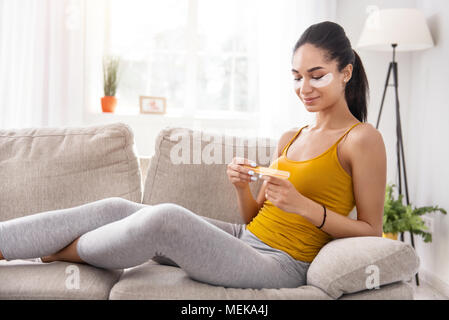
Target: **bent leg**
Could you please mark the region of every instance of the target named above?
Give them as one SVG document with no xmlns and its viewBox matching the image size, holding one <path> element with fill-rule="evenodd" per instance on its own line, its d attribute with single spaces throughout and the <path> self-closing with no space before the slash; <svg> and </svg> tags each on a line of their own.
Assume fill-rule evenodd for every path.
<svg viewBox="0 0 449 320">
<path fill-rule="evenodd" d="M 85 233 L 101 226 L 126 217 L 142 208 L 149 206 L 117 197 L 110 197 L 70 208 L 48 211 L 0 222 L 0 250 L 5 260 L 36 258 L 53 254 L 66 247 L 77 238 Z"/>
<path fill-rule="evenodd" d="M 184 270 L 193 279 L 215 285 L 239 288 L 270 288 L 297 287 L 303 280 L 299 278 L 295 279 L 291 274 L 287 273 L 279 261 L 272 254 L 265 254 L 255 249 L 245 242 L 219 228 L 187 209 L 172 203 L 157 204 L 149 208 L 144 208 L 125 218 L 91 231 L 81 236 L 78 242 L 77 251 L 82 260 L 97 267 L 112 269 L 122 269 L 140 265 L 155 256 L 161 255 L 168 257 Z"/>
<path fill-rule="evenodd" d="M 239 238 L 241 233 L 242 229 L 244 226 L 240 224 L 231 223 L 220 220 L 207 217 L 203 216 L 198 216 L 217 227 L 235 237 Z M 159 255 L 152 258 L 152 259 L 160 264 L 165 265 L 173 266 L 175 267 L 179 267 L 174 261 L 167 257 L 162 255 Z"/>
<path fill-rule="evenodd" d="M 234 236 L 235 237 L 239 238 L 243 226 L 244 225 L 240 224 L 231 223 L 220 220 L 215 219 L 203 216 L 199 216 L 208 222 L 219 228 L 224 231 Z"/>
</svg>

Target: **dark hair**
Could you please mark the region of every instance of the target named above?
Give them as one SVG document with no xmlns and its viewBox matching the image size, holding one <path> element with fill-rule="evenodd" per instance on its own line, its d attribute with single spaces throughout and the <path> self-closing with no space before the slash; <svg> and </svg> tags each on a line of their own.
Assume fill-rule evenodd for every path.
<svg viewBox="0 0 449 320">
<path fill-rule="evenodd" d="M 300 37 L 293 49 L 293 55 L 298 48 L 307 43 L 311 44 L 318 48 L 326 50 L 325 58 L 329 61 L 336 60 L 338 68 L 340 72 L 349 64 L 353 64 L 353 69 L 352 76 L 346 86 L 345 93 L 345 97 L 350 111 L 359 121 L 366 122 L 367 114 L 367 102 L 369 98 L 369 87 L 367 77 L 361 60 L 358 54 L 353 50 L 350 42 L 345 33 L 344 29 L 338 24 L 328 21 L 314 24 L 307 28 Z"/>
</svg>

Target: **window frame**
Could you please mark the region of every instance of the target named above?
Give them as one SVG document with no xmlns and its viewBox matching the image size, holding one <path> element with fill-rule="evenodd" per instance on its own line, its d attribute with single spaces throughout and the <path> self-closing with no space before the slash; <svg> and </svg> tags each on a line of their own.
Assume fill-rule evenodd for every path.
<svg viewBox="0 0 449 320">
<path fill-rule="evenodd" d="M 248 118 L 259 115 L 259 109 L 257 105 L 257 99 L 251 99 L 250 82 L 252 81 L 256 82 L 256 88 L 258 87 L 257 78 L 250 80 L 248 71 L 248 97 L 247 95 L 248 108 L 254 111 L 237 111 L 235 104 L 235 70 L 237 57 L 245 57 L 250 63 L 251 55 L 248 51 L 245 53 L 233 51 L 229 53 L 225 52 L 216 52 L 200 51 L 198 45 L 199 41 L 198 26 L 198 0 L 188 0 L 186 25 L 187 45 L 186 49 L 180 54 L 184 54 L 186 58 L 186 98 L 183 106 L 169 106 L 168 113 L 184 116 L 203 118 Z M 229 102 L 226 110 L 201 110 L 198 106 L 198 101 L 197 97 L 199 80 L 198 75 L 199 60 L 201 56 L 218 56 L 224 58 L 231 57 L 231 73 L 228 81 L 230 81 L 230 91 Z M 109 1 L 105 2 L 105 29 L 104 44 L 105 52 L 111 52 L 111 5 Z M 173 54 L 176 51 L 157 49 L 147 52 L 145 58 L 149 64 L 149 58 L 152 53 L 158 54 L 167 53 Z M 253 93 L 257 95 L 257 89 Z M 125 109 L 131 109 L 128 105 Z M 252 100 L 254 105 L 250 105 Z"/>
</svg>

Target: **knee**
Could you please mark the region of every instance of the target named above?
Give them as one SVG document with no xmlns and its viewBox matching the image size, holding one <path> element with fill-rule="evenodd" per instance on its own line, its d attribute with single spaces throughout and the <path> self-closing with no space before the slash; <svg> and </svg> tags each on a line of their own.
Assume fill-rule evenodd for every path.
<svg viewBox="0 0 449 320">
<path fill-rule="evenodd" d="M 153 205 L 138 211 L 133 217 L 129 232 L 135 234 L 143 229 L 145 234 L 153 234 L 157 233 L 162 234 L 172 234 L 183 225 L 183 219 L 186 215 L 186 209 L 174 203 L 162 203 L 160 204 Z"/>
<path fill-rule="evenodd" d="M 161 203 L 153 206 L 151 210 L 145 211 L 148 213 L 147 217 L 148 223 L 158 229 L 168 232 L 176 229 L 182 226 L 182 220 L 186 215 L 186 209 L 181 206 L 174 203 Z"/>
<path fill-rule="evenodd" d="M 110 209 L 109 214 L 117 213 L 120 216 L 117 218 L 122 218 L 127 216 L 135 212 L 139 209 L 146 206 L 146 205 L 139 203 L 134 202 L 120 197 L 110 197 L 103 199 L 103 200 L 107 208 Z"/>
<path fill-rule="evenodd" d="M 109 197 L 104 199 L 108 204 L 116 206 L 121 206 L 135 204 L 135 202 L 119 197 Z"/>
</svg>

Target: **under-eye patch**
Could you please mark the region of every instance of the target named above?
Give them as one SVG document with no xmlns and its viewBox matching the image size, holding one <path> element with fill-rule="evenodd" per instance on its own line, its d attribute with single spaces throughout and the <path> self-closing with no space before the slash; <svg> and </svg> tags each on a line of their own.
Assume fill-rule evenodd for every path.
<svg viewBox="0 0 449 320">
<path fill-rule="evenodd" d="M 319 79 L 312 79 L 310 80 L 310 84 L 312 87 L 319 88 L 324 87 L 328 85 L 332 82 L 333 78 L 333 74 L 332 73 L 328 73 Z M 303 78 L 299 79 L 301 80 L 295 80 L 295 81 L 294 85 L 295 89 L 301 89 L 303 84 Z"/>
</svg>

